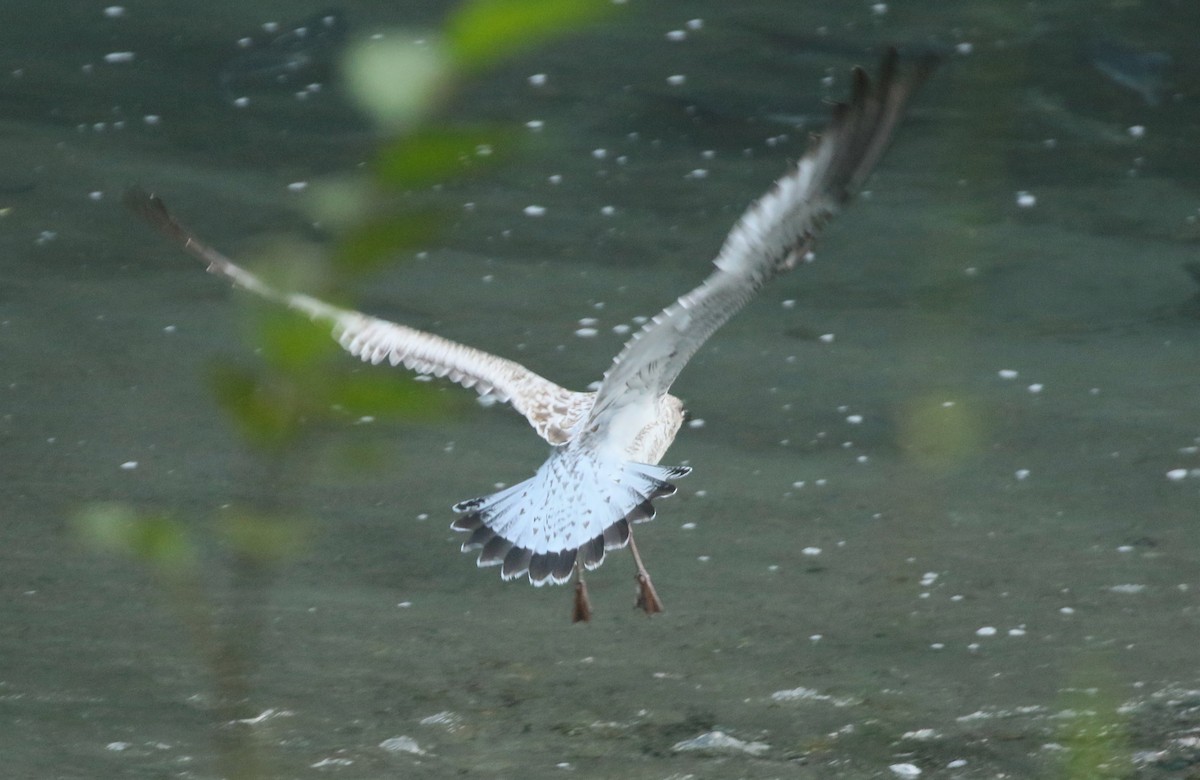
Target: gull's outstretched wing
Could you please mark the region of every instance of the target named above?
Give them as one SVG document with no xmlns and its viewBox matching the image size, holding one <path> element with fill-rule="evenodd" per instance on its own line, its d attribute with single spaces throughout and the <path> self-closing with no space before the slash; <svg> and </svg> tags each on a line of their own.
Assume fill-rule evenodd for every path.
<svg viewBox="0 0 1200 780">
<path fill-rule="evenodd" d="M 625 346 L 605 375 L 587 424 L 589 429 L 620 407 L 653 399 L 665 394 L 696 350 L 774 276 L 792 269 L 810 248 L 819 230 L 857 191 L 879 161 L 910 96 L 935 67 L 936 59 L 929 55 L 902 69 L 896 50 L 889 50 L 883 59 L 879 75 L 873 83 L 862 69 L 854 69 L 852 94 L 848 103 L 834 105 L 830 124 L 799 161 L 795 168 L 744 213 L 725 241 L 714 262 L 716 269 L 707 279 L 647 323 Z"/>
<path fill-rule="evenodd" d="M 447 378 L 460 385 L 509 403 L 553 446 L 568 440 L 572 426 L 589 410 L 594 395 L 567 390 L 514 362 L 428 333 L 349 310 L 339 308 L 306 295 L 277 290 L 197 238 L 168 212 L 160 198 L 134 187 L 125 194 L 126 205 L 207 265 L 208 272 L 224 277 L 237 286 L 306 314 L 312 320 L 328 323 L 337 342 L 350 353 L 375 365 L 386 360 L 392 365 L 401 365 L 420 374 Z"/>
</svg>

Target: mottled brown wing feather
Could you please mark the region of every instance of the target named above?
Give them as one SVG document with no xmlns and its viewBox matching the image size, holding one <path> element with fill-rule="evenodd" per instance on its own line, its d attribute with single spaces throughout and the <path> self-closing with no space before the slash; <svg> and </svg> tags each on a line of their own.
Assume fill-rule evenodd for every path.
<svg viewBox="0 0 1200 780">
<path fill-rule="evenodd" d="M 587 422 L 588 430 L 603 422 L 616 408 L 665 394 L 697 349 L 773 277 L 792 268 L 809 249 L 824 224 L 858 191 L 881 157 L 909 98 L 936 66 L 936 57 L 926 56 L 903 68 L 894 49 L 884 55 L 878 78 L 873 81 L 861 69 L 855 68 L 849 102 L 835 105 L 830 124 L 789 173 L 743 214 L 728 236 L 714 261 L 716 269 L 700 284 L 652 319 L 627 343 L 606 374 Z"/>
<path fill-rule="evenodd" d="M 507 402 L 527 419 L 537 433 L 554 446 L 566 442 L 576 422 L 589 410 L 595 394 L 568 391 L 515 362 L 428 333 L 354 311 L 342 309 L 306 295 L 277 290 L 197 238 L 171 215 L 159 198 L 135 187 L 125 194 L 126 205 L 207 265 L 207 271 L 227 279 L 237 286 L 306 314 L 311 319 L 329 324 L 338 343 L 351 354 L 374 364 L 386 361 L 421 374 L 444 377 L 464 387 Z"/>
</svg>

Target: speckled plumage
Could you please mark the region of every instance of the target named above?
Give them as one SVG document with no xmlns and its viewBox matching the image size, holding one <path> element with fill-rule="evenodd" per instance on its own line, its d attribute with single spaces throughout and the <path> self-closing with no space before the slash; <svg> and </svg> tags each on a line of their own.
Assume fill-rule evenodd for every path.
<svg viewBox="0 0 1200 780">
<path fill-rule="evenodd" d="M 928 57 L 902 73 L 895 52 L 887 53 L 875 84 L 856 68 L 850 102 L 835 106 L 830 125 L 791 171 L 740 217 L 714 260 L 716 268 L 703 282 L 653 318 L 623 346 L 594 394 L 567 390 L 514 362 L 405 326 L 332 306 L 309 296 L 277 291 L 200 241 L 173 219 L 156 197 L 133 190 L 126 199 L 132 207 L 235 285 L 282 303 L 332 327 L 334 337 L 350 353 L 370 363 L 390 362 L 421 374 L 442 377 L 510 403 L 553 448 L 548 459 L 531 478 L 494 493 L 457 504 L 453 509 L 463 515 L 452 526 L 470 535 L 462 550 L 479 550 L 479 566 L 500 566 L 504 580 L 525 576 L 535 585 L 566 582 L 576 572 L 600 566 L 606 551 L 631 543 L 630 524 L 653 518 L 652 501 L 676 491 L 670 480 L 687 475 L 689 468 L 657 466 L 683 424 L 683 405 L 667 391 L 698 348 L 772 278 L 793 268 L 810 247 L 818 231 L 857 190 L 879 160 L 910 95 L 933 67 Z M 639 581 L 645 580 L 639 603 L 650 612 L 660 608 L 650 586 L 654 609 L 644 603 L 649 579 L 638 557 Z"/>
</svg>

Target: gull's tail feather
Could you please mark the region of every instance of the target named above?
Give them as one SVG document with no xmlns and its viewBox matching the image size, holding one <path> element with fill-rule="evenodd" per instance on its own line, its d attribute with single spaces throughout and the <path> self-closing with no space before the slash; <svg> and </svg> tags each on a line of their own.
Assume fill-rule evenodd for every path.
<svg viewBox="0 0 1200 780">
<path fill-rule="evenodd" d="M 691 469 L 684 466 L 670 467 L 623 461 L 606 460 L 581 449 L 569 448 L 555 452 L 532 478 L 492 494 L 458 503 L 453 510 L 464 514 L 452 523 L 453 530 L 471 533 L 462 546 L 463 552 L 479 549 L 478 566 L 500 566 L 503 580 L 511 580 L 526 575 L 533 585 L 560 584 L 569 580 L 577 564 L 588 571 L 601 565 L 607 551 L 628 545 L 631 523 L 650 521 L 654 516 L 653 499 L 671 496 L 677 488 L 668 480 L 685 476 Z"/>
</svg>

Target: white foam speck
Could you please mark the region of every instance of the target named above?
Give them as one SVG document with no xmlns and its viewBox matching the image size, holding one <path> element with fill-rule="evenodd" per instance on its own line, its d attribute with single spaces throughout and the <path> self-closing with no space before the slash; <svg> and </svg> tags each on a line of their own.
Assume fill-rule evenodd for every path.
<svg viewBox="0 0 1200 780">
<path fill-rule="evenodd" d="M 677 30 L 668 31 L 665 35 L 665 38 L 669 41 L 678 42 L 686 40 L 687 36 L 687 32 L 684 30 Z"/>
<path fill-rule="evenodd" d="M 135 53 L 131 51 L 120 51 L 116 52 L 111 52 L 104 55 L 104 61 L 109 64 L 129 63 L 134 61 L 135 57 Z"/>
<path fill-rule="evenodd" d="M 287 188 L 290 192 L 297 193 L 305 191 L 308 187 L 308 182 L 304 181 L 296 181 L 288 184 Z"/>
<path fill-rule="evenodd" d="M 424 726 L 440 726 L 452 732 L 460 729 L 463 719 L 459 714 L 451 711 L 443 711 L 420 719 L 419 723 Z"/>
<path fill-rule="evenodd" d="M 120 469 L 128 471 L 137 469 L 139 465 L 138 461 L 128 461 L 120 464 Z"/>
<path fill-rule="evenodd" d="M 523 212 L 526 216 L 535 217 L 542 217 L 546 212 L 546 208 L 539 205 L 529 205 L 524 208 Z"/>
<path fill-rule="evenodd" d="M 690 420 L 689 420 L 687 424 L 690 429 L 696 429 L 703 428 L 706 423 L 704 419 L 700 418 L 695 418 Z"/>
<path fill-rule="evenodd" d="M 1013 379 L 1017 378 L 1019 374 L 1018 371 L 1010 369 L 1000 369 L 997 373 L 1000 378 L 1005 379 Z"/>
<path fill-rule="evenodd" d="M 903 733 L 901 738 L 906 740 L 925 741 L 929 741 L 941 738 L 940 733 L 931 728 L 923 728 Z"/>
<path fill-rule="evenodd" d="M 103 12 L 106 18 L 119 18 L 124 16 L 126 9 L 122 6 L 117 6 L 115 5 L 106 7 Z"/>
<path fill-rule="evenodd" d="M 1017 469 L 1014 473 L 1014 477 L 1019 481 L 1023 481 L 1027 479 L 1030 475 L 1030 469 Z"/>
<path fill-rule="evenodd" d="M 1168 471 L 1166 474 L 1167 479 L 1174 481 L 1179 481 L 1185 479 L 1189 474 L 1188 469 L 1182 468 L 1177 468 Z"/>
<path fill-rule="evenodd" d="M 1136 594 L 1144 592 L 1146 589 L 1146 585 L 1142 584 L 1120 584 L 1109 587 L 1110 592 L 1125 594 Z"/>
<path fill-rule="evenodd" d="M 976 635 L 982 637 L 990 637 L 996 635 L 997 629 L 991 626 L 984 626 L 976 630 Z"/>
<path fill-rule="evenodd" d="M 591 338 L 598 335 L 598 329 L 591 327 L 583 327 L 575 330 L 573 334 L 580 338 Z"/>
<path fill-rule="evenodd" d="M 668 85 L 675 86 L 682 86 L 686 81 L 686 77 L 681 74 L 678 74 L 667 77 L 666 81 Z"/>
<path fill-rule="evenodd" d="M 1031 208 L 1035 206 L 1037 202 L 1036 196 L 1026 191 L 1019 191 L 1016 195 L 1016 205 L 1021 208 Z"/>
<path fill-rule="evenodd" d="M 1144 137 L 1146 130 L 1145 126 L 1141 125 L 1133 125 L 1128 128 L 1127 131 L 1132 138 L 1137 139 Z"/>
<path fill-rule="evenodd" d="M 537 73 L 528 77 L 528 82 L 531 86 L 540 87 L 544 86 L 547 82 L 548 78 L 546 73 Z"/>
<path fill-rule="evenodd" d="M 768 744 L 760 742 L 748 742 L 738 739 L 720 731 L 712 731 L 688 740 L 681 741 L 672 746 L 672 751 L 677 752 L 695 751 L 725 753 L 742 753 L 754 756 L 765 754 L 771 748 Z"/>
<path fill-rule="evenodd" d="M 399 736 L 383 740 L 378 746 L 389 753 L 408 753 L 416 755 L 424 755 L 425 751 L 421 749 L 415 740 L 407 736 Z"/>
<path fill-rule="evenodd" d="M 770 700 L 778 702 L 808 700 L 819 700 L 823 701 L 831 698 L 830 696 L 820 693 L 816 690 L 804 687 L 799 687 L 792 689 L 781 690 L 771 693 Z"/>
<path fill-rule="evenodd" d="M 889 768 L 896 776 L 904 778 L 914 778 L 920 776 L 922 772 L 920 768 L 913 764 L 909 763 L 890 764 Z"/>
<path fill-rule="evenodd" d="M 802 554 L 809 556 L 817 556 L 822 553 L 822 549 L 818 547 L 806 547 L 801 550 Z"/>
</svg>

